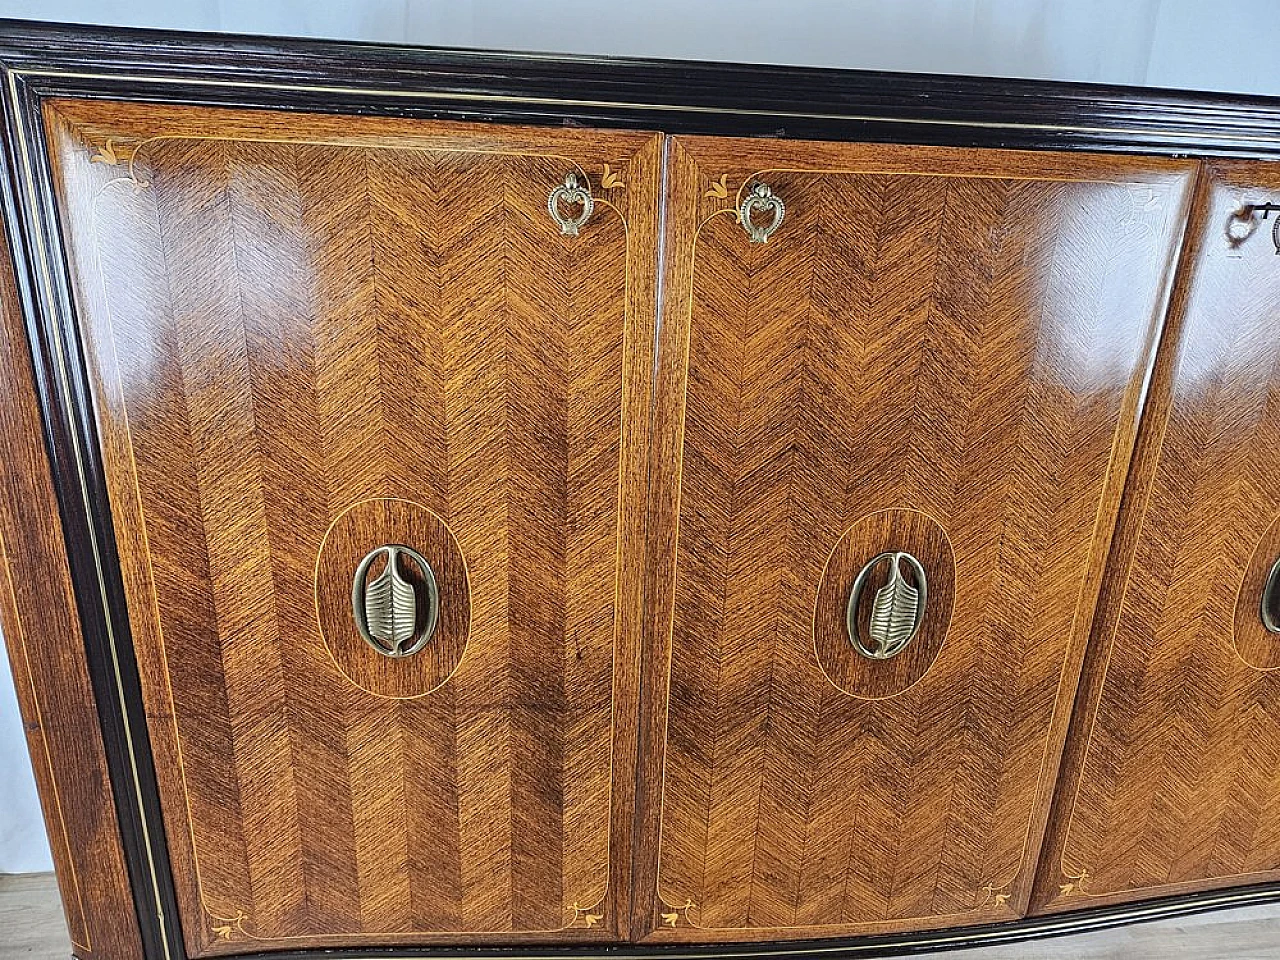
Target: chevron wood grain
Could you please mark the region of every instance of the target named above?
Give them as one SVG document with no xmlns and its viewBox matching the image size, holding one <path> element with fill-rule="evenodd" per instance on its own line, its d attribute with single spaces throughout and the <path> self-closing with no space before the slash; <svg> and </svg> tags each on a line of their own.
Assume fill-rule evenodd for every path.
<svg viewBox="0 0 1280 960">
<path fill-rule="evenodd" d="M 1227 220 L 1241 204 L 1273 199 L 1280 190 L 1280 178 L 1268 164 L 1220 163 L 1206 166 L 1168 333 L 1156 374 L 1085 673 L 1086 692 L 1075 722 L 1036 896 L 1039 910 L 1058 910 L 1280 878 L 1280 639 L 1264 630 L 1259 617 L 1261 585 L 1278 554 L 1275 520 L 1280 516 L 1280 474 L 1274 452 L 1280 433 L 1280 355 L 1273 306 L 1280 284 L 1268 222 L 1259 223 L 1256 235 L 1234 249 L 1226 237 Z"/>
<path fill-rule="evenodd" d="M 659 140 L 648 134 L 583 132 L 61 102 L 48 115 L 129 606 L 188 949 L 195 955 L 346 944 L 609 939 L 626 933 L 634 755 L 643 484 L 653 349 Z M 352 569 L 337 570 L 320 553 L 336 519 L 371 503 L 363 528 L 343 527 L 341 551 L 374 534 L 420 548 L 440 573 L 443 647 L 422 661 L 345 662 L 380 656 L 366 646 L 334 652 L 332 595 L 350 594 Z M 547 213 L 547 193 L 576 168 L 600 191 L 595 213 L 578 237 L 563 237 Z M 604 193 L 600 182 L 606 161 L 624 185 Z M 102 163 L 102 139 L 129 145 Z M 440 552 L 452 537 L 458 562 Z"/>
<path fill-rule="evenodd" d="M 636 920 L 660 940 L 732 940 L 845 934 L 999 920 L 1025 910 L 1101 568 L 1124 478 L 1195 165 L 1145 159 L 677 138 L 671 144 L 665 300 L 655 426 L 647 685 L 669 697 L 647 708 Z M 873 665 L 854 689 L 829 683 L 815 654 L 815 632 L 843 629 L 845 594 L 832 601 L 819 591 L 825 565 L 845 532 L 890 507 L 920 513 L 942 528 L 954 552 L 954 609 L 935 661 L 912 683 L 876 682 Z M 785 220 L 767 243 L 752 245 L 733 214 L 734 192 L 759 179 L 786 202 Z"/>
</svg>

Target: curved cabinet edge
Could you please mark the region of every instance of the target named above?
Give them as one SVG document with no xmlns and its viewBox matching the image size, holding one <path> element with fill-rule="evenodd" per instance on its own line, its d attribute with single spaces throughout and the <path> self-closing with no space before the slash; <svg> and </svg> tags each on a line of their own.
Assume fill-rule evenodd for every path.
<svg viewBox="0 0 1280 960">
<path fill-rule="evenodd" d="M 1097 730 L 1109 730 L 1123 714 L 1148 723 L 1151 714 L 1120 706 L 1112 685 L 1163 654 L 1159 644 L 1193 638 L 1223 651 L 1220 660 L 1239 664 L 1240 675 L 1251 669 L 1238 653 L 1230 651 L 1230 630 L 1194 625 L 1188 617 L 1167 620 L 1179 628 L 1160 637 L 1154 627 L 1162 621 L 1126 595 L 1135 581 L 1168 606 L 1150 608 L 1160 614 L 1168 609 L 1170 569 L 1199 558 L 1205 547 L 1167 517 L 1213 517 L 1203 528 L 1233 536 L 1244 513 L 1233 504 L 1221 509 L 1202 491 L 1214 489 L 1197 475 L 1183 481 L 1197 496 L 1171 506 L 1167 478 L 1177 472 L 1161 468 L 1184 442 L 1190 420 L 1192 363 L 1207 364 L 1209 327 L 1246 323 L 1227 307 L 1206 312 L 1207 289 L 1217 298 L 1233 286 L 1209 269 L 1224 258 L 1264 278 L 1272 268 L 1271 236 L 1262 236 L 1239 252 L 1222 241 L 1221 208 L 1227 193 L 1273 194 L 1278 181 L 1265 165 L 1237 161 L 1211 161 L 1202 165 L 1171 298 L 1096 610 L 1029 910 L 1030 914 L 1075 916 L 1100 910 L 1138 911 L 1171 898 L 1207 904 L 1198 909 L 1237 904 L 1236 898 L 1254 891 L 1279 889 L 1280 869 L 1256 869 L 1262 861 L 1242 862 L 1238 873 L 1188 857 L 1176 872 L 1168 863 L 1186 853 L 1159 841 L 1125 805 L 1136 797 L 1165 794 L 1169 759 L 1168 744 L 1179 729 L 1179 717 L 1160 717 L 1170 728 L 1161 750 L 1148 752 L 1143 765 L 1127 753 L 1110 763 L 1126 765 L 1129 776 L 1102 783 L 1093 742 Z M 1078 852 L 1116 849 L 1106 839 L 1123 835 L 1133 847 L 1163 850 L 1153 863 L 1105 872 Z M 1096 809 L 1090 801 L 1100 794 L 1111 806 L 1101 818 L 1108 828 L 1080 824 L 1079 810 Z M 1228 697 L 1246 682 L 1236 678 L 1214 689 L 1215 709 L 1233 709 Z M 1215 747 L 1196 743 L 1179 762 L 1198 771 Z M 1235 376 L 1228 397 L 1241 404 L 1252 401 L 1249 384 Z M 1186 675 L 1185 663 L 1171 680 L 1150 681 L 1157 694 Z M 1166 547 L 1171 555 L 1152 564 L 1153 543 Z M 1198 582 L 1187 608 L 1202 600 L 1208 589 Z M 1119 680 L 1108 680 L 1108 665 L 1127 654 L 1122 669 L 1111 668 Z M 1219 423 L 1197 421 L 1197 429 L 1212 436 Z M 1211 800 L 1221 808 L 1229 802 L 1222 787 Z M 1266 302 L 1265 293 L 1250 285 L 1246 296 Z M 1198 450 L 1198 461 L 1212 463 L 1213 449 Z M 1220 566 L 1233 572 L 1242 561 L 1227 557 Z M 1136 621 L 1151 625 L 1151 637 L 1133 628 Z M 1237 445 L 1261 445 L 1251 434 Z M 1220 760 L 1224 768 L 1241 761 L 1228 757 Z"/>
<path fill-rule="evenodd" d="M 61 520 L 43 439 L 36 390 L 10 247 L 0 249 L 0 460 L 0 618 L 75 957 L 132 960 L 143 956 L 92 687 L 66 558 Z"/>
</svg>

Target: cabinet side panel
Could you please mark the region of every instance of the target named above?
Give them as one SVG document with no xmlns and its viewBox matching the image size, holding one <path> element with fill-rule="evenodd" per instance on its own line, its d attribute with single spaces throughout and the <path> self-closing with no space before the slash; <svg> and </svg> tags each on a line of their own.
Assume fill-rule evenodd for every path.
<svg viewBox="0 0 1280 960">
<path fill-rule="evenodd" d="M 39 408 L 13 267 L 6 247 L 0 265 L 0 470 L 0 616 L 75 956 L 128 960 L 142 956 L 94 698 L 66 558 L 59 512 L 42 437 Z"/>
<path fill-rule="evenodd" d="M 1280 179 L 1272 164 L 1218 162 L 1206 167 L 1197 195 L 1192 226 L 1102 598 L 1034 902 L 1035 912 L 1076 909 L 1280 879 L 1280 637 L 1265 630 L 1259 614 L 1263 583 L 1280 550 L 1280 471 L 1274 454 L 1280 437 L 1280 331 L 1274 319 L 1280 279 L 1270 223 L 1259 218 L 1249 239 L 1233 245 L 1226 234 L 1233 212 L 1243 204 L 1276 200 Z"/>
</svg>

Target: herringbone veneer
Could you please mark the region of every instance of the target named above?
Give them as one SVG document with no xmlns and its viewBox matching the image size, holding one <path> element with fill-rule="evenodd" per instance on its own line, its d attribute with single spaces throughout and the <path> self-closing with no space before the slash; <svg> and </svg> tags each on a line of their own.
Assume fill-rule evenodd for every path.
<svg viewBox="0 0 1280 960">
<path fill-rule="evenodd" d="M 670 683 L 666 726 L 655 725 L 647 760 L 665 774 L 645 801 L 661 815 L 645 889 L 657 890 L 649 920 L 659 938 L 693 940 L 829 935 L 1007 918 L 1024 910 L 1100 569 L 1126 468 L 1184 210 L 1191 165 L 1128 159 L 677 138 L 671 162 L 667 292 L 656 436 L 677 436 L 672 468 L 655 455 L 654 475 L 680 492 L 653 521 L 652 683 Z M 846 585 L 872 554 L 910 547 L 923 552 L 941 589 L 928 601 L 951 620 L 941 647 L 899 678 L 894 662 L 862 663 L 847 641 L 815 651 L 815 634 L 843 633 L 846 592 L 819 590 L 829 556 Z M 735 191 L 759 180 L 786 202 L 785 222 L 766 244 L 752 244 L 732 213 Z M 943 530 L 954 554 L 954 582 L 936 535 L 886 523 L 883 541 L 831 555 L 844 533 L 889 508 L 925 516 Z"/>
<path fill-rule="evenodd" d="M 1256 235 L 1234 249 L 1226 238 L 1228 219 L 1241 204 L 1275 197 L 1280 178 L 1268 163 L 1214 163 L 1203 175 L 1174 307 L 1152 390 L 1085 676 L 1088 694 L 1077 714 L 1036 899 L 1043 909 L 1064 909 L 1280 878 L 1280 637 L 1263 629 L 1259 614 L 1262 583 L 1280 553 L 1276 522 L 1280 515 L 1280 336 L 1274 307 L 1280 281 L 1269 222 L 1259 222 Z"/>
<path fill-rule="evenodd" d="M 483 130 L 461 126 L 64 104 L 54 121 L 63 197 L 125 582 L 187 940 L 194 954 L 357 942 L 608 937 L 621 929 L 632 813 L 625 775 L 634 738 L 634 641 L 620 607 L 638 594 L 639 564 L 619 560 L 636 542 L 629 530 L 646 441 L 648 394 L 629 369 L 652 369 L 657 140 L 649 135 Z M 356 636 L 350 613 L 351 576 L 368 537 L 415 546 L 436 566 L 444 611 L 436 647 L 406 661 L 384 661 Z M 595 186 L 596 212 L 578 237 L 563 236 L 547 212 L 547 193 L 573 169 Z M 618 184 L 603 187 L 606 161 Z"/>
</svg>

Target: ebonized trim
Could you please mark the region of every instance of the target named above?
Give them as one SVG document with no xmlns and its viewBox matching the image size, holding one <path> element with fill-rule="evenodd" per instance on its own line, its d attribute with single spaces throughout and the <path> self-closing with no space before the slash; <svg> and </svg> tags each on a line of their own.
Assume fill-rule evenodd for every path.
<svg viewBox="0 0 1280 960">
<path fill-rule="evenodd" d="M 0 65 L 21 76 L 37 96 L 63 95 L 440 118 L 660 129 L 664 132 L 1040 149 L 1080 149 L 1154 153 L 1262 157 L 1280 157 L 1280 99 L 1091 84 L 793 67 L 500 52 L 51 24 L 0 19 Z"/>
<path fill-rule="evenodd" d="M 2 200 L 53 474 L 134 897 L 147 960 L 187 960 L 172 883 L 86 368 L 80 344 L 45 145 L 41 109 L 45 99 L 60 96 L 461 120 L 654 129 L 666 132 L 1010 148 L 1280 159 L 1280 99 L 1094 85 L 786 67 L 486 52 L 0 21 Z M 795 942 L 693 946 L 647 945 L 485 948 L 396 947 L 243 954 L 249 960 L 538 957 L 803 958 L 888 956 L 1081 932 L 1137 921 L 1280 900 L 1280 882 L 949 930 Z"/>
<path fill-rule="evenodd" d="M 26 95 L 21 83 L 4 84 L 4 214 L 31 353 L 53 483 L 58 500 L 73 589 L 81 623 L 124 851 L 146 957 L 156 960 L 185 959 L 167 853 L 139 679 L 133 649 L 87 373 L 79 347 L 79 336 L 58 225 L 38 99 Z"/>
</svg>

